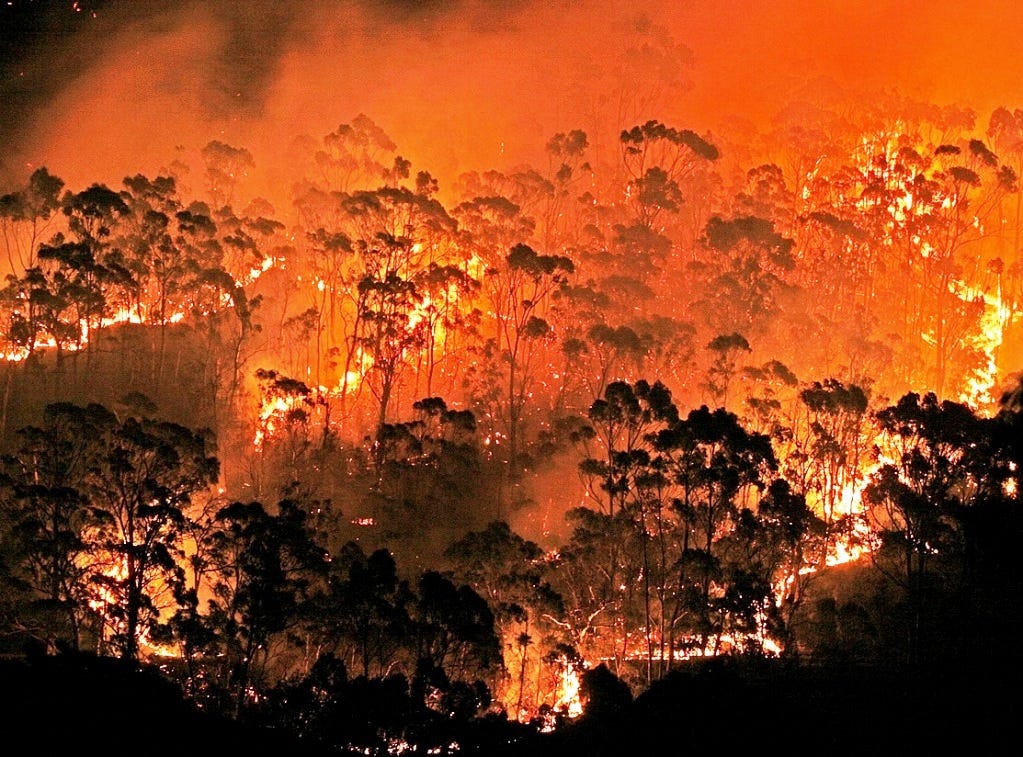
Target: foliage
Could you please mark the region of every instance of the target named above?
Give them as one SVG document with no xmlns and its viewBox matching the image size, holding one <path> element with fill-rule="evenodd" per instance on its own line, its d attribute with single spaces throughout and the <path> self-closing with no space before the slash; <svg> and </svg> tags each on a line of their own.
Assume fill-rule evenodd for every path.
<svg viewBox="0 0 1023 757">
<path fill-rule="evenodd" d="M 556 133 L 545 145 L 547 165 L 467 173 L 452 190 L 406 158 L 386 133 L 364 113 L 304 147 L 275 200 L 248 196 L 259 155 L 214 139 L 199 152 L 204 195 L 194 195 L 183 168 L 76 190 L 41 167 L 0 200 L 6 271 L 0 298 L 0 442 L 0 627 L 9 651 L 28 641 L 49 651 L 92 649 L 130 661 L 172 652 L 167 668 L 194 701 L 237 720 L 310 733 L 323 745 L 387 750 L 401 739 L 437 749 L 494 716 L 567 718 L 563 688 L 581 672 L 591 700 L 590 723 L 632 711 L 629 689 L 647 692 L 701 656 L 891 662 L 986 655 L 1018 636 L 1021 575 L 1011 556 L 1019 535 L 1019 387 L 997 402 L 997 381 L 1019 340 L 1019 113 L 999 108 L 981 140 L 965 112 L 881 101 L 813 123 L 785 124 L 776 162 L 744 167 L 720 139 L 651 119 L 615 132 L 616 164 L 596 161 L 600 140 L 580 129 Z"/>
</svg>

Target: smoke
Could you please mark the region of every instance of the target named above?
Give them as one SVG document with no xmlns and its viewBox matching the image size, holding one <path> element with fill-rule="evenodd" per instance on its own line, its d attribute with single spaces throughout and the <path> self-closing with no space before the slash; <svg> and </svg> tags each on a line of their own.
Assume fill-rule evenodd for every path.
<svg viewBox="0 0 1023 757">
<path fill-rule="evenodd" d="M 574 128 L 607 129 L 591 139 L 611 142 L 616 129 L 649 117 L 706 132 L 740 121 L 763 127 L 793 99 L 831 98 L 843 91 L 895 90 L 913 99 L 974 107 L 981 127 L 995 105 L 1013 106 L 1023 68 L 1014 37 L 1023 26 L 1023 7 L 1006 1 L 959 4 L 816 2 L 812 0 L 612 3 L 379 0 L 375 2 L 137 2 L 21 3 L 4 11 L 18 14 L 23 35 L 6 43 L 0 98 L 7 104 L 0 134 L 0 185 L 19 184 L 32 169 L 43 164 L 74 188 L 99 180 L 116 186 L 126 174 L 159 172 L 181 152 L 217 139 L 252 150 L 269 187 L 285 162 L 286 145 L 298 134 L 320 138 L 362 112 L 382 126 L 417 170 L 429 170 L 448 184 L 462 171 L 503 167 L 537 157 L 552 134 Z"/>
<path fill-rule="evenodd" d="M 1016 37 L 1023 28 L 1023 6 L 1003 0 L 961 4 L 795 0 L 674 0 L 555 2 L 504 0 L 364 0 L 360 2 L 195 0 L 175 3 L 123 0 L 39 3 L 16 0 L 0 9 L 0 24 L 18 16 L 0 46 L 0 194 L 21 185 L 34 168 L 45 166 L 75 192 L 97 181 L 119 189 L 122 178 L 139 173 L 154 177 L 215 139 L 251 151 L 257 165 L 246 193 L 270 198 L 284 216 L 294 175 L 294 141 L 306 135 L 315 142 L 363 112 L 382 127 L 417 171 L 428 170 L 448 189 L 463 172 L 544 161 L 544 145 L 553 134 L 579 128 L 588 132 L 591 156 L 617 156 L 617 131 L 652 118 L 714 136 L 714 144 L 752 151 L 754 143 L 741 135 L 769 130 L 776 115 L 839 105 L 846 99 L 884 90 L 925 102 L 973 108 L 981 133 L 993 107 L 1021 107 L 1017 86 L 1023 75 Z M 584 502 L 573 458 L 553 461 L 559 472 L 536 482 L 533 508 L 512 515 L 516 530 L 538 532 L 538 540 L 563 537 L 564 509 Z M 757 164 L 750 153 L 736 157 L 743 170 Z"/>
</svg>

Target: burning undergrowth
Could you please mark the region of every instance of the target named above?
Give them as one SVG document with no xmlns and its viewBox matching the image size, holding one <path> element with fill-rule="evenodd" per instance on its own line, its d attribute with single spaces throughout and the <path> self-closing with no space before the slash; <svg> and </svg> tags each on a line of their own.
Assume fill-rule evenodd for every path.
<svg viewBox="0 0 1023 757">
<path fill-rule="evenodd" d="M 0 294 L 5 506 L 20 603 L 47 611 L 31 627 L 43 641 L 135 658 L 161 654 L 202 706 L 277 722 L 308 716 L 325 729 L 343 703 L 362 702 L 377 720 L 395 703 L 421 714 L 470 719 L 489 709 L 547 730 L 581 712 L 587 671 L 608 669 L 639 690 L 698 658 L 819 655 L 856 658 L 856 650 L 891 651 L 893 628 L 907 631 L 899 652 L 913 658 L 951 640 L 922 621 L 940 616 L 992 567 L 985 549 L 1018 493 L 1018 395 L 1007 394 L 1020 361 L 1020 112 L 931 105 L 895 95 L 784 111 L 771 128 L 702 129 L 671 118 L 689 63 L 662 26 L 634 22 L 623 60 L 638 82 L 626 112 L 666 109 L 629 120 L 580 113 L 580 123 L 535 138 L 530 161 L 481 165 L 470 139 L 471 167 L 449 182 L 408 157 L 447 153 L 402 146 L 367 110 L 322 130 L 233 142 L 208 134 L 111 183 L 92 176 L 73 186 L 46 166 L 30 166 L 0 198 L 7 283 Z M 371 736 L 385 752 L 402 750 L 401 725 L 389 722 Z M 260 103 L 268 109 L 290 79 L 266 77 Z M 306 53 L 281 47 L 280 68 L 308 66 Z M 840 573 L 866 589 L 848 594 L 825 588 Z M 180 26 L 160 35 L 169 50 L 181 52 Z M 429 23 L 409 49 L 431 41 Z M 448 153 L 444 173 L 462 163 Z M 287 34 L 312 33 L 300 21 Z"/>
</svg>

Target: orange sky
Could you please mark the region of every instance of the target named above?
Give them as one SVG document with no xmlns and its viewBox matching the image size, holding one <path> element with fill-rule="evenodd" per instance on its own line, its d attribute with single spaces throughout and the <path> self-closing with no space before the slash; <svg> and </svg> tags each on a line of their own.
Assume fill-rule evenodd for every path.
<svg viewBox="0 0 1023 757">
<path fill-rule="evenodd" d="M 1016 49 L 1023 34 L 1023 4 L 1006 1 L 938 4 L 906 1 L 720 0 L 669 2 L 434 2 L 413 13 L 407 3 L 298 2 L 286 4 L 258 1 L 244 4 L 179 3 L 162 13 L 119 18 L 114 2 L 85 29 L 86 47 L 76 79 L 67 68 L 54 72 L 57 83 L 41 75 L 38 108 L 14 130 L 21 136 L 7 152 L 5 181 L 21 181 L 34 166 L 45 165 L 75 189 L 97 180 L 116 185 L 127 173 L 157 173 L 182 150 L 194 150 L 214 138 L 251 149 L 267 175 L 284 169 L 286 146 L 302 132 L 317 139 L 364 112 L 388 132 L 416 169 L 430 170 L 446 184 L 468 169 L 502 168 L 521 159 L 534 159 L 554 132 L 586 127 L 596 113 L 608 123 L 644 114 L 619 114 L 621 96 L 653 87 L 651 78 L 613 81 L 625 46 L 656 42 L 655 32 L 635 32 L 639 18 L 691 52 L 690 65 L 679 73 L 689 86 L 667 93 L 653 117 L 698 131 L 713 130 L 734 116 L 763 124 L 792 99 L 820 97 L 820 76 L 844 87 L 896 90 L 905 96 L 975 108 L 981 131 L 993 106 L 1023 107 L 1023 58 Z M 61 60 L 56 49 L 31 62 L 37 67 Z M 67 39 L 55 42 L 62 49 L 75 43 Z"/>
</svg>

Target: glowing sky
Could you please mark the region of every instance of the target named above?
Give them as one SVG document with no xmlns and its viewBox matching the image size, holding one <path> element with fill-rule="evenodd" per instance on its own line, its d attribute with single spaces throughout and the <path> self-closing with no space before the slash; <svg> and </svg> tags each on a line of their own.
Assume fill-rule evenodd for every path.
<svg viewBox="0 0 1023 757">
<path fill-rule="evenodd" d="M 497 168 L 533 157 L 556 131 L 652 117 L 705 132 L 737 118 L 763 125 L 789 102 L 828 98 L 848 89 L 883 89 L 939 104 L 964 104 L 976 110 L 981 125 L 995 106 L 1021 107 L 1023 64 L 1017 45 L 1023 33 L 1023 5 L 1005 0 L 941 4 L 912 1 L 714 0 L 671 2 L 560 2 L 379 0 L 375 2 L 148 2 L 112 1 L 35 3 L 13 0 L 0 11 L 0 22 L 38 7 L 37 20 L 24 40 L 6 39 L 0 97 L 6 106 L 0 117 L 0 183 L 20 182 L 34 166 L 45 165 L 75 187 L 98 180 L 116 184 L 127 173 L 154 173 L 174 159 L 176 149 L 197 147 L 214 138 L 250 148 L 269 172 L 293 137 L 306 133 L 317 139 L 362 112 L 376 120 L 415 163 L 447 181 L 470 168 Z M 677 67 L 659 70 L 660 78 L 630 70 L 627 48 L 675 51 Z M 641 99 L 656 89 L 656 112 L 645 112 Z"/>
</svg>

